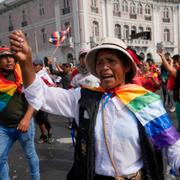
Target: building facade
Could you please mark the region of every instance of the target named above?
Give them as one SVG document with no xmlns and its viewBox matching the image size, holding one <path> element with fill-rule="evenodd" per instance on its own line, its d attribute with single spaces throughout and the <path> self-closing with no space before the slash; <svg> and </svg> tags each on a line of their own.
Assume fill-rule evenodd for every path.
<svg viewBox="0 0 180 180">
<path fill-rule="evenodd" d="M 138 54 L 143 54 L 147 58 L 153 58 L 157 61 L 159 57 L 156 52 L 156 48 L 160 46 L 163 48 L 164 52 L 168 52 L 172 55 L 180 53 L 180 9 L 179 0 L 99 0 L 17 0 L 6 0 L 0 4 L 0 44 L 8 44 L 8 37 L 11 31 L 15 29 L 22 29 L 24 32 L 31 46 L 34 58 L 38 57 L 51 56 L 55 50 L 56 47 L 48 42 L 51 32 L 65 30 L 70 24 L 71 28 L 65 40 L 56 52 L 54 56 L 59 63 L 70 62 L 78 63 L 78 53 L 81 47 L 93 47 L 97 45 L 101 39 L 107 36 L 116 37 L 121 39 L 126 42 L 128 46 L 136 50 Z M 148 32 L 148 35 L 144 36 L 144 32 Z"/>
</svg>

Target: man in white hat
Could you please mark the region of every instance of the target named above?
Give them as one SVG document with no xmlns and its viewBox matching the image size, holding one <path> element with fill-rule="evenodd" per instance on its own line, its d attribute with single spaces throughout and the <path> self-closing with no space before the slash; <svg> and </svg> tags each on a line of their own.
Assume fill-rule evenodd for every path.
<svg viewBox="0 0 180 180">
<path fill-rule="evenodd" d="M 85 62 L 85 57 L 89 50 L 88 48 L 82 48 L 79 53 L 79 64 L 77 68 L 77 74 L 72 77 L 70 85 L 74 88 L 86 86 L 87 87 L 98 87 L 99 85 L 99 79 L 90 73 L 87 68 Z"/>
<path fill-rule="evenodd" d="M 29 103 L 36 109 L 42 109 L 48 112 L 74 118 L 78 126 L 77 140 L 76 143 L 73 167 L 68 174 L 67 180 L 72 180 L 76 179 L 81 180 L 124 180 L 128 179 L 135 180 L 146 180 L 150 179 L 157 180 L 162 180 L 163 176 L 161 156 L 157 156 L 164 147 L 170 165 L 178 174 L 180 165 L 180 136 L 172 124 L 163 106 L 159 96 L 137 85 L 131 84 L 132 79 L 136 73 L 136 66 L 133 60 L 127 51 L 127 47 L 125 43 L 119 39 L 115 38 L 105 38 L 100 44 L 89 51 L 86 56 L 86 61 L 87 67 L 92 74 L 99 78 L 101 87 L 97 88 L 80 88 L 68 90 L 57 88 L 50 88 L 44 85 L 40 78 L 35 77 L 32 66 L 31 52 L 24 35 L 21 31 L 15 31 L 10 35 L 11 48 L 16 52 L 16 56 L 22 67 L 25 86 L 25 93 Z M 23 41 L 23 49 L 19 48 Z M 50 98 L 47 94 L 51 94 Z"/>
</svg>

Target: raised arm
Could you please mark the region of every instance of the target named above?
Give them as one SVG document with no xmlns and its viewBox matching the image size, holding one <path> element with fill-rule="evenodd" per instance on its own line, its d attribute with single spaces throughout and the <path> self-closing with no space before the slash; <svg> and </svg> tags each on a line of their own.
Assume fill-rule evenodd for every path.
<svg viewBox="0 0 180 180">
<path fill-rule="evenodd" d="M 23 32 L 20 30 L 16 30 L 12 32 L 9 37 L 10 41 L 10 47 L 13 52 L 14 52 L 14 56 L 17 61 L 19 61 L 20 66 L 21 66 L 23 81 L 25 87 L 27 87 L 33 82 L 35 78 L 35 74 L 32 62 L 32 54 L 30 46 L 29 46 L 25 36 Z"/>
<path fill-rule="evenodd" d="M 163 66 L 165 67 L 170 74 L 174 77 L 176 77 L 177 73 L 177 71 L 175 67 L 174 67 L 170 64 L 168 62 L 165 57 L 163 53 L 158 53 L 161 58 Z"/>
</svg>

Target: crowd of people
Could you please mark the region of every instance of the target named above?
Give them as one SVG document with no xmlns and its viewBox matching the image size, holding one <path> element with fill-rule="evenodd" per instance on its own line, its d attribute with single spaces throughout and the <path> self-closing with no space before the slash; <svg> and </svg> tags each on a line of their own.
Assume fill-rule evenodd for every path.
<svg viewBox="0 0 180 180">
<path fill-rule="evenodd" d="M 101 43 L 92 49 L 82 48 L 79 53 L 79 63 L 76 68 L 71 62 L 62 64 L 54 63 L 52 57 L 45 57 L 44 60 L 40 59 L 33 60 L 31 49 L 25 36 L 21 30 L 14 30 L 10 36 L 10 47 L 0 47 L 0 146 L 0 176 L 5 178 L 1 180 L 9 180 L 8 167 L 7 160 L 11 147 L 15 140 L 19 140 L 29 162 L 30 174 L 33 180 L 40 180 L 39 160 L 35 150 L 34 137 L 34 118 L 40 129 L 41 133 L 38 143 L 53 143 L 53 130 L 48 119 L 48 113 L 64 116 L 69 119 L 68 127 L 72 129 L 76 128 L 74 160 L 73 165 L 67 176 L 67 180 L 124 180 L 128 179 L 135 180 L 164 180 L 163 170 L 162 150 L 164 150 L 168 163 L 175 175 L 179 175 L 180 161 L 180 82 L 180 55 L 175 55 L 171 58 L 170 53 L 158 52 L 162 63 L 161 67 L 155 64 L 152 59 L 143 60 L 139 59 L 135 51 L 128 48 L 126 44 L 119 39 L 108 37 L 103 39 Z M 168 113 L 176 112 L 176 117 L 178 121 L 178 128 L 174 127 Z M 158 95 L 160 90 L 162 90 L 163 98 Z"/>
</svg>

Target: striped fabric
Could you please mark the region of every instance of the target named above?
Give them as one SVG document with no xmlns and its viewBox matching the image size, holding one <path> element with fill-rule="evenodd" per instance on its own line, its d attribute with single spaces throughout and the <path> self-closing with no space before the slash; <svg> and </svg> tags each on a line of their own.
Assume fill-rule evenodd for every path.
<svg viewBox="0 0 180 180">
<path fill-rule="evenodd" d="M 3 75 L 1 73 L 0 76 L 0 112 L 6 107 L 8 103 L 11 99 L 16 90 L 17 90 L 21 91 L 22 85 L 22 79 L 21 72 L 20 68 L 18 64 L 16 64 L 15 71 L 16 82 L 10 81 L 5 79 Z"/>
<path fill-rule="evenodd" d="M 150 139 L 156 148 L 160 149 L 167 146 L 171 145 L 177 141 L 180 137 L 179 133 L 177 132 L 164 108 L 160 97 L 156 94 L 151 92 L 140 86 L 133 84 L 128 84 L 114 90 L 112 93 L 119 97 L 120 100 L 128 107 L 130 111 L 134 113 L 137 118 L 144 127 L 147 134 Z M 93 88 L 92 90 L 99 91 L 103 92 L 101 88 L 95 89 Z"/>
<path fill-rule="evenodd" d="M 147 90 L 140 86 L 132 84 L 128 84 L 116 90 L 115 93 L 126 106 L 134 113 L 137 118 L 145 128 L 146 132 L 148 136 L 151 140 L 154 145 L 159 149 L 171 145 L 177 141 L 180 137 L 179 133 L 177 132 L 163 106 L 160 96 Z"/>
<path fill-rule="evenodd" d="M 70 29 L 70 25 L 66 30 L 62 31 L 56 31 L 52 33 L 50 38 L 48 40 L 49 42 L 58 47 L 59 46 L 63 43 L 66 37 L 66 35 L 69 31 Z"/>
</svg>

